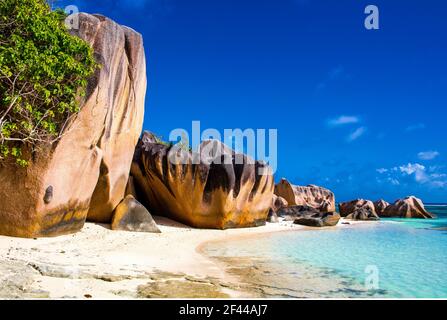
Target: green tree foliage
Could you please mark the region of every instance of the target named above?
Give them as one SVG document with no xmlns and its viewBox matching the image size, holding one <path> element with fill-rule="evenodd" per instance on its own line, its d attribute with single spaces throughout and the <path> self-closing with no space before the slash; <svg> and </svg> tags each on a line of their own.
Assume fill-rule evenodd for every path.
<svg viewBox="0 0 447 320">
<path fill-rule="evenodd" d="M 93 57 L 93 51 L 88 43 L 74 36 L 70 35 L 64 24 L 65 14 L 60 11 L 52 11 L 45 0 L 0 0 L 0 163 L 11 159 L 22 165 L 27 165 L 27 160 L 22 155 L 23 147 L 29 147 L 33 150 L 43 144 L 54 143 L 60 138 L 69 122 L 79 111 L 79 98 L 84 96 L 88 78 L 93 74 L 97 65 Z"/>
</svg>

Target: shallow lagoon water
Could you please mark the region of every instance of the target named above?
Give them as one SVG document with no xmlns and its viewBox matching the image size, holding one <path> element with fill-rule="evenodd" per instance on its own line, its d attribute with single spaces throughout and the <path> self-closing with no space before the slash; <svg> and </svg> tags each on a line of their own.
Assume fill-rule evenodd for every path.
<svg viewBox="0 0 447 320">
<path fill-rule="evenodd" d="M 365 287 L 365 282 L 378 285 L 373 291 L 381 296 L 399 298 L 447 298 L 447 206 L 427 206 L 428 210 L 436 214 L 438 218 L 433 220 L 405 219 L 384 219 L 380 222 L 371 222 L 337 228 L 321 230 L 310 229 L 305 231 L 278 233 L 256 238 L 238 240 L 212 245 L 209 249 L 210 255 L 231 256 L 249 256 L 268 261 L 289 271 L 302 265 L 312 266 L 316 270 L 322 270 L 334 277 L 342 277 L 352 280 L 346 282 L 346 286 L 355 285 Z M 298 286 L 300 280 L 291 271 L 289 280 Z M 371 281 L 371 272 L 376 272 L 378 282 Z"/>
</svg>

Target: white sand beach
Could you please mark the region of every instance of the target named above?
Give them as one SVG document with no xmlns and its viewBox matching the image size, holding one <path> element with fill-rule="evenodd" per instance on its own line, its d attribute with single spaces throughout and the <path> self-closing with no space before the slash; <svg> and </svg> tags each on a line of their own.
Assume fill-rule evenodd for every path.
<svg viewBox="0 0 447 320">
<path fill-rule="evenodd" d="M 85 298 L 110 299 L 175 296 L 208 297 L 236 297 L 247 296 L 247 288 L 239 290 L 237 286 L 238 280 L 234 275 L 229 275 L 219 263 L 200 252 L 199 248 L 206 242 L 215 241 L 225 241 L 237 238 L 281 231 L 304 230 L 309 228 L 284 222 L 253 228 L 223 230 L 206 230 L 194 229 L 161 217 L 155 217 L 162 233 L 158 234 L 111 231 L 108 225 L 87 223 L 79 233 L 52 238 L 25 239 L 0 236 L 0 298 L 68 298 L 81 299 Z M 170 283 L 173 287 L 155 287 L 145 291 L 145 284 Z M 174 292 L 182 281 L 190 283 L 184 291 Z M 341 223 L 336 227 L 345 227 Z"/>
</svg>

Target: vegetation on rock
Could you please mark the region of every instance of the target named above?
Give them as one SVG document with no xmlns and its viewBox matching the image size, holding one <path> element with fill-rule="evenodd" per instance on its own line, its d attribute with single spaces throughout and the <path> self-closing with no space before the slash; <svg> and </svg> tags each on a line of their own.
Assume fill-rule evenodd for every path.
<svg viewBox="0 0 447 320">
<path fill-rule="evenodd" d="M 64 24 L 65 14 L 61 11 L 52 11 L 45 0 L 1 0 L 0 5 L 0 163 L 10 159 L 23 166 L 27 166 L 27 160 L 22 155 L 23 148 L 28 146 L 32 150 L 41 145 L 54 143 L 60 138 L 70 121 L 79 112 L 79 98 L 85 95 L 88 79 L 94 72 L 97 65 L 94 60 L 92 48 L 84 41 L 70 34 Z"/>
</svg>

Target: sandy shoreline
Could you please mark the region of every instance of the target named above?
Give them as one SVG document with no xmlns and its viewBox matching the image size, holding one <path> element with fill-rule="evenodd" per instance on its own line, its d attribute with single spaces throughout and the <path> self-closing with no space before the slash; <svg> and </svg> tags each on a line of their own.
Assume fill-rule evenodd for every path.
<svg viewBox="0 0 447 320">
<path fill-rule="evenodd" d="M 155 217 L 162 233 L 154 234 L 111 231 L 107 225 L 87 223 L 79 233 L 54 238 L 24 239 L 0 236 L 0 298 L 76 298 L 118 299 L 155 297 L 253 297 L 250 286 L 240 284 L 240 274 L 228 273 L 221 261 L 205 256 L 203 249 L 207 243 L 224 241 L 276 232 L 304 230 L 309 228 L 288 223 L 269 224 L 256 228 L 221 230 L 205 230 L 193 229 L 165 218 Z"/>
</svg>

